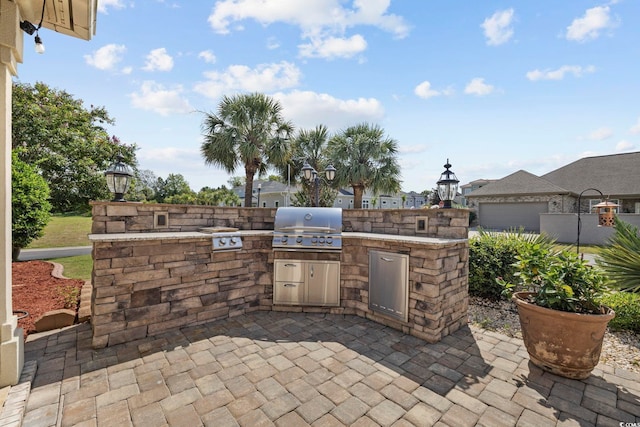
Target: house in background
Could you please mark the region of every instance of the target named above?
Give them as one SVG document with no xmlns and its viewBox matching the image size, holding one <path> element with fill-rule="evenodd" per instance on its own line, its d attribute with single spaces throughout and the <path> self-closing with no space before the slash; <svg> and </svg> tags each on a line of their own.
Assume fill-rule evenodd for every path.
<svg viewBox="0 0 640 427">
<path fill-rule="evenodd" d="M 288 185 L 277 181 L 259 180 L 254 180 L 252 192 L 252 206 L 257 207 L 276 208 L 280 207 L 291 206 L 296 192 L 300 191 L 301 187 L 297 185 Z M 422 194 L 414 192 L 406 193 L 401 192 L 393 195 L 379 194 L 375 195 L 369 191 L 364 191 L 362 205 L 363 209 L 384 209 L 421 208 L 428 202 Z M 354 197 L 351 189 L 340 189 L 332 206 L 346 209 L 353 209 Z M 231 189 L 241 200 L 241 205 L 244 205 L 244 186 L 238 186 Z"/>
<path fill-rule="evenodd" d="M 518 171 L 469 193 L 466 197 L 469 208 L 476 211 L 479 225 L 485 229 L 504 230 L 522 227 L 526 230 L 537 232 L 546 232 L 568 242 L 576 241 L 577 214 L 579 197 L 581 202 L 580 211 L 588 219 L 597 220 L 592 208 L 603 199 L 598 190 L 610 201 L 619 204 L 618 213 L 627 222 L 640 223 L 640 152 L 627 153 L 583 158 L 539 177 L 523 170 Z M 598 234 L 608 235 L 608 231 L 602 231 Z M 593 237 L 599 241 L 603 239 Z"/>
<path fill-rule="evenodd" d="M 428 203 L 428 199 L 421 193 L 418 193 L 414 191 L 411 191 L 407 193 L 401 193 L 401 199 L 404 194 L 404 208 L 415 209 L 421 208 Z"/>
<path fill-rule="evenodd" d="M 494 179 L 479 179 L 470 182 L 459 187 L 461 191 L 460 204 L 466 208 L 467 204 L 466 195 L 478 189 L 483 187 L 488 184 L 497 181 Z"/>
</svg>

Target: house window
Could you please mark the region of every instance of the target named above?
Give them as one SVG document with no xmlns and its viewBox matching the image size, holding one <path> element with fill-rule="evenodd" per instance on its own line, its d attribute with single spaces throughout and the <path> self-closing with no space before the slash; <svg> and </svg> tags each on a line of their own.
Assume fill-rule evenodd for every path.
<svg viewBox="0 0 640 427">
<path fill-rule="evenodd" d="M 640 214 L 640 202 L 636 202 L 635 205 L 635 212 L 636 214 Z"/>
<path fill-rule="evenodd" d="M 363 200 L 362 203 L 362 208 L 364 209 L 368 209 L 369 207 L 369 200 Z"/>
<path fill-rule="evenodd" d="M 275 201 L 274 206 L 274 207 L 278 208 L 279 206 L 279 201 Z"/>
<path fill-rule="evenodd" d="M 342 204 L 342 199 L 338 199 L 338 204 Z"/>
</svg>

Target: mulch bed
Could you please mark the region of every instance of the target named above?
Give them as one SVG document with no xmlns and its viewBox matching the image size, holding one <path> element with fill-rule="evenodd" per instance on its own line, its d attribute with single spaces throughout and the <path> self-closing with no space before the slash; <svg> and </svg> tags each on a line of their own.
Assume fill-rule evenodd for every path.
<svg viewBox="0 0 640 427">
<path fill-rule="evenodd" d="M 38 318 L 48 311 L 65 308 L 63 295 L 70 293 L 67 288 L 72 286 L 81 289 L 84 284 L 83 280 L 77 279 L 56 278 L 52 276 L 53 264 L 42 261 L 29 261 L 12 263 L 12 273 L 13 277 L 12 296 L 13 309 L 19 317 L 18 325 L 24 329 L 25 338 L 29 334 L 35 333 L 35 323 Z M 29 314 L 25 318 L 20 318 L 24 314 L 17 311 L 25 311 Z M 76 309 L 77 305 L 71 309 Z"/>
</svg>

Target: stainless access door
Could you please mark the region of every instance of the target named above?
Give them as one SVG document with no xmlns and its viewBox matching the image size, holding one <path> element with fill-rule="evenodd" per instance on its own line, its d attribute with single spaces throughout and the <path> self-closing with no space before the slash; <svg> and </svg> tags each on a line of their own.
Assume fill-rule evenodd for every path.
<svg viewBox="0 0 640 427">
<path fill-rule="evenodd" d="M 307 287 L 307 295 L 306 302 L 310 305 L 333 306 L 339 306 L 340 302 L 340 263 L 336 261 L 309 261 L 306 263 Z"/>
<path fill-rule="evenodd" d="M 407 322 L 408 318 L 408 273 L 409 255 L 372 250 L 369 253 L 369 309 L 394 318 Z"/>
</svg>

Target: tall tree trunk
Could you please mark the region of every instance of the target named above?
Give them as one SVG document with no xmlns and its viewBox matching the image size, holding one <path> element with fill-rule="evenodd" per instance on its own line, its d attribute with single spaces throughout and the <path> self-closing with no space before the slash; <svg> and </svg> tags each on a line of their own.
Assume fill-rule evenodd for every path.
<svg viewBox="0 0 640 427">
<path fill-rule="evenodd" d="M 245 173 L 245 190 L 244 203 L 244 207 L 252 207 L 253 193 L 253 180 L 255 172 L 246 168 Z"/>
<path fill-rule="evenodd" d="M 354 196 L 354 209 L 362 209 L 362 202 L 364 190 L 364 186 L 362 185 L 353 185 L 352 188 L 353 188 Z"/>
</svg>

